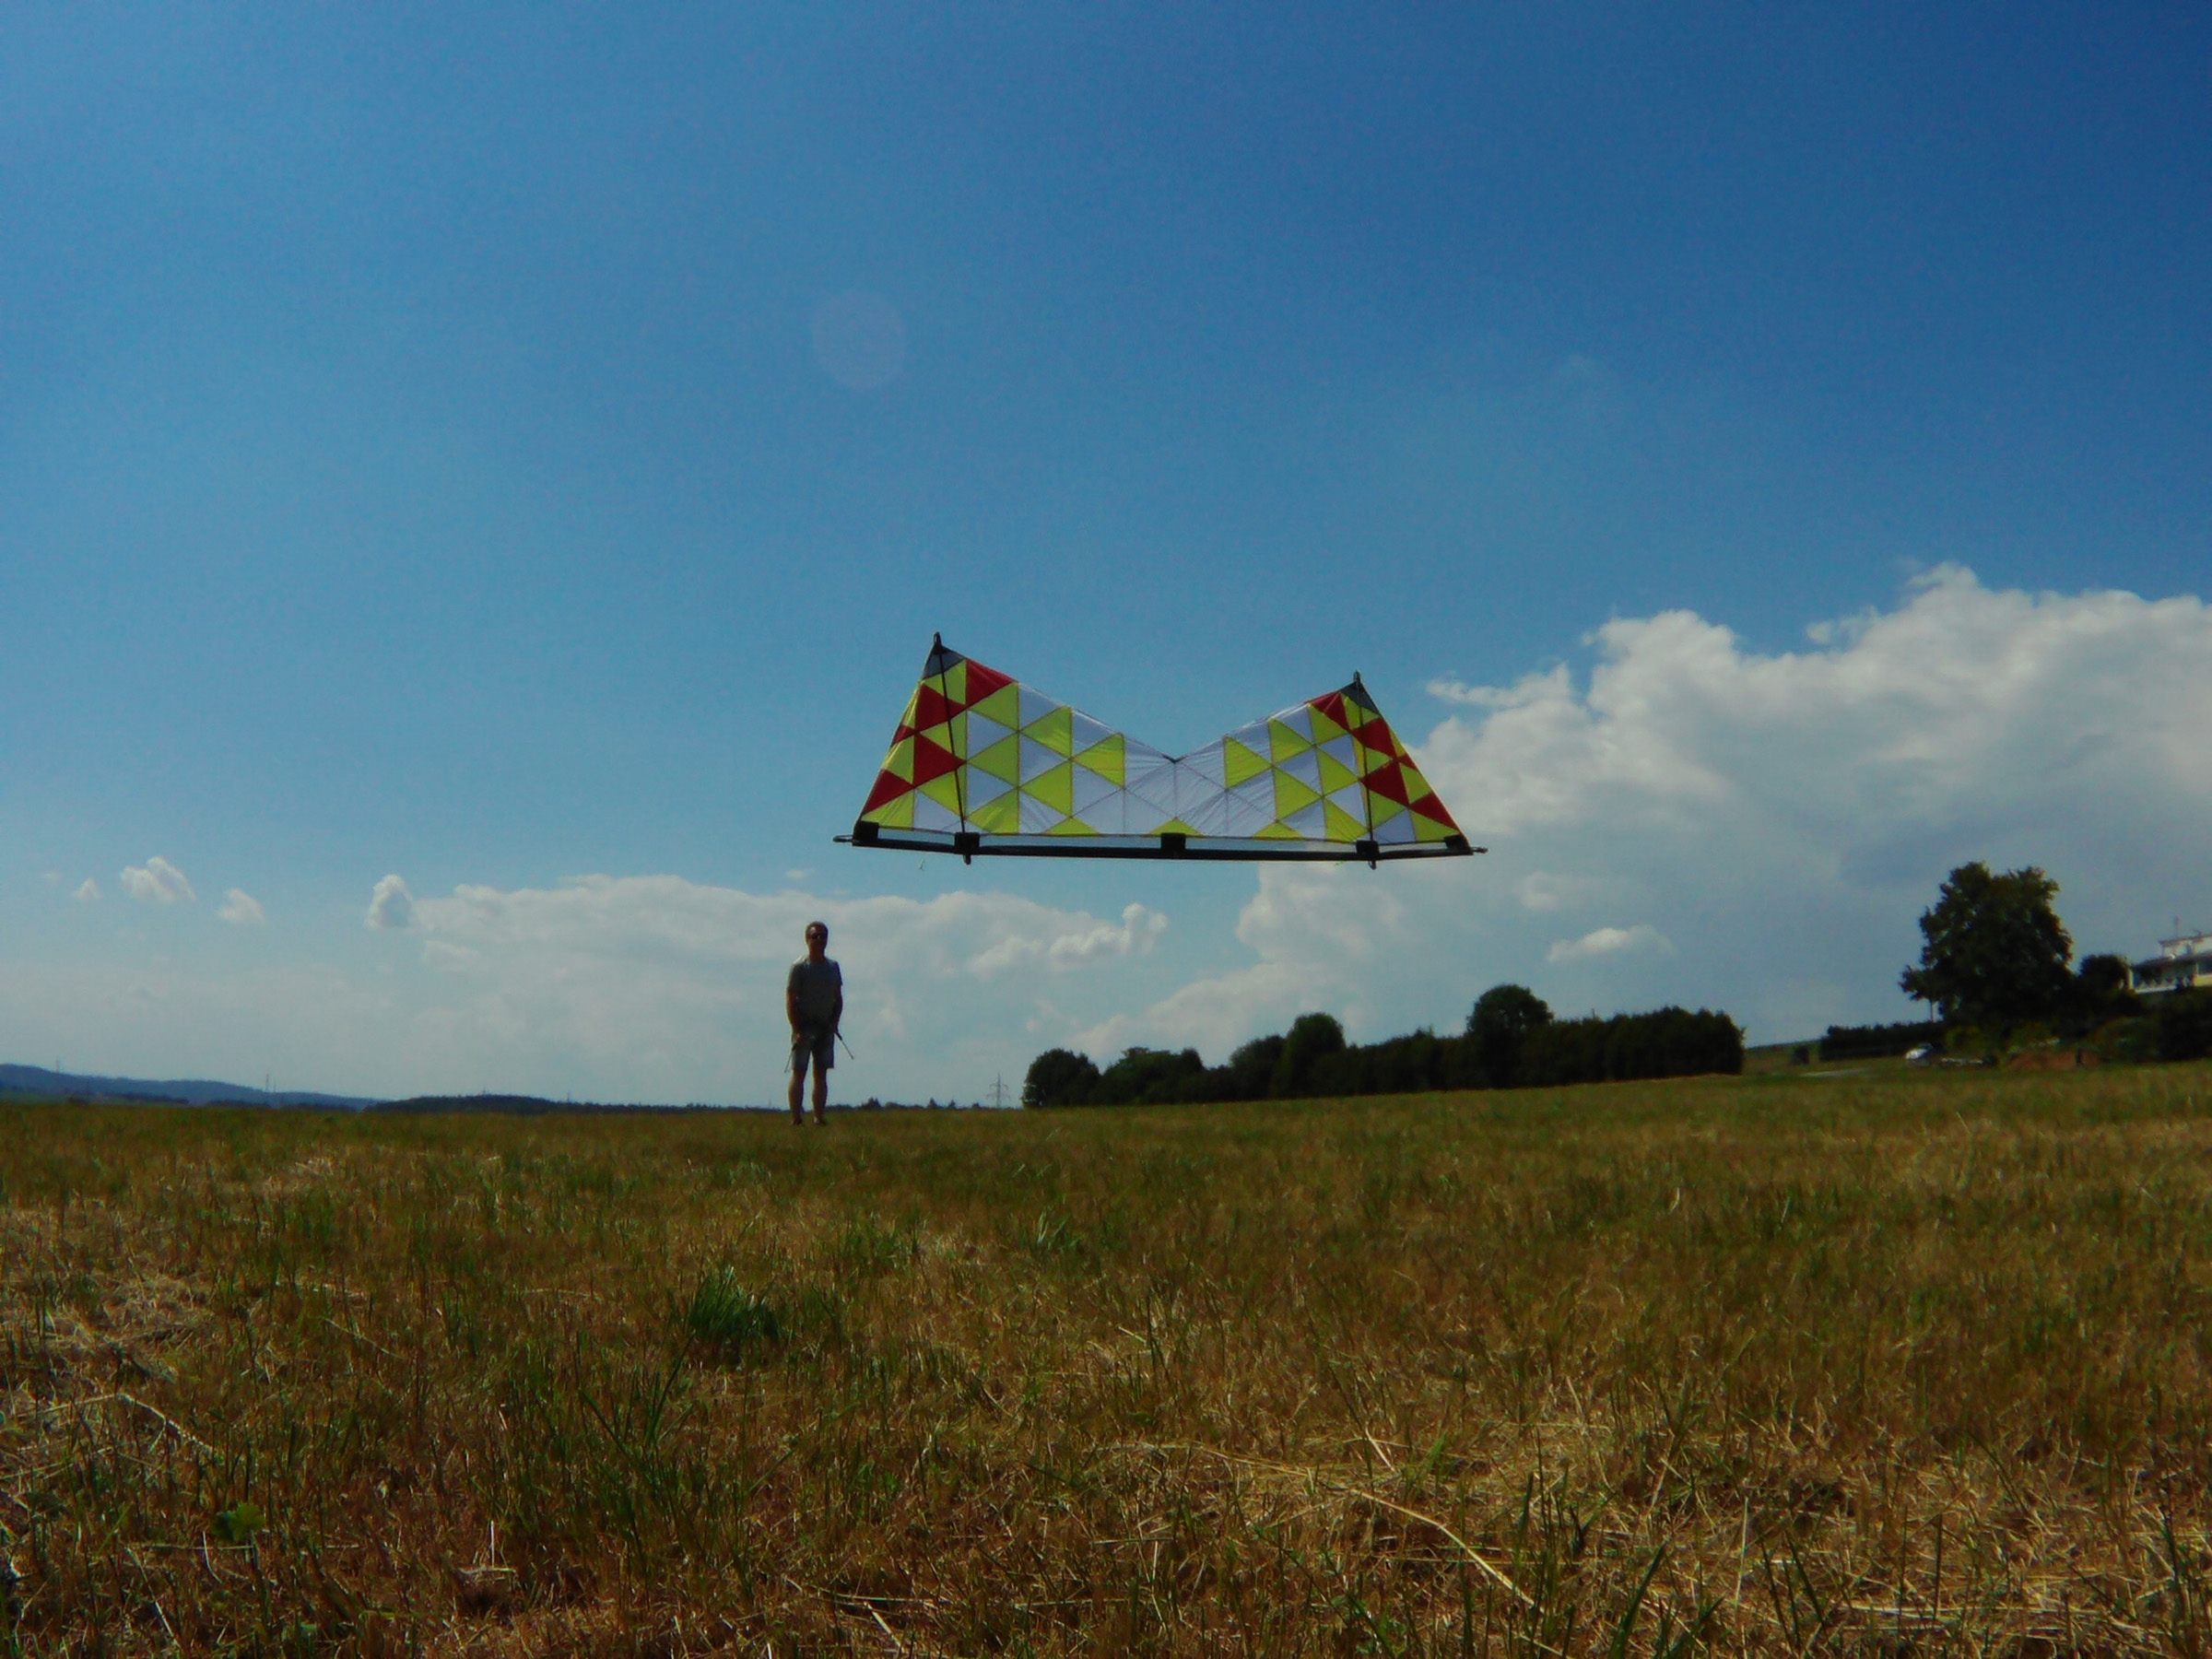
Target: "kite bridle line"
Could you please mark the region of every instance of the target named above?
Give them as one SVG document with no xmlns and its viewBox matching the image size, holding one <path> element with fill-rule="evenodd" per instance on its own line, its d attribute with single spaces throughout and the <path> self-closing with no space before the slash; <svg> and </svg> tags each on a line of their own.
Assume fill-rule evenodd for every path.
<svg viewBox="0 0 2212 1659">
<path fill-rule="evenodd" d="M 1362 738 L 1354 731 L 1355 757 L 1360 767 L 1359 774 L 1366 821 L 1366 842 L 1370 852 L 1369 862 L 1371 870 L 1377 868 L 1379 846 L 1375 839 L 1373 821 L 1372 793 L 1368 782 L 1368 767 L 1362 758 L 1368 747 Z M 1361 699 L 1360 709 L 1367 708 L 1366 694 L 1359 672 L 1356 669 L 1350 688 Z"/>
<path fill-rule="evenodd" d="M 955 732 L 951 724 L 953 719 L 948 690 L 948 666 L 942 660 L 946 654 L 939 633 L 933 632 L 933 653 L 939 661 L 940 697 L 947 706 L 947 721 L 948 740 L 947 748 L 953 752 L 956 763 L 952 772 L 956 799 L 956 813 L 959 819 L 960 833 L 964 838 L 968 831 L 964 807 L 964 795 L 960 770 L 966 759 L 954 746 L 959 735 Z M 972 864 L 972 856 L 963 853 L 963 864 Z"/>
</svg>

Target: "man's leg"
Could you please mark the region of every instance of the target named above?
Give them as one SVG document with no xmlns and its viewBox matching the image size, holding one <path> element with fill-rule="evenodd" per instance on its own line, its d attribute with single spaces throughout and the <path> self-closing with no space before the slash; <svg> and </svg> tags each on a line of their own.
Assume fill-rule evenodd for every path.
<svg viewBox="0 0 2212 1659">
<path fill-rule="evenodd" d="M 815 1067 L 813 1095 L 814 1116 L 818 1125 L 823 1124 L 825 1117 L 828 1089 L 827 1076 L 828 1068 L 818 1061 Z"/>
<path fill-rule="evenodd" d="M 794 1041 L 792 1053 L 788 1102 L 794 1124 L 803 1124 L 802 1093 L 806 1066 L 807 1049 Z"/>
</svg>

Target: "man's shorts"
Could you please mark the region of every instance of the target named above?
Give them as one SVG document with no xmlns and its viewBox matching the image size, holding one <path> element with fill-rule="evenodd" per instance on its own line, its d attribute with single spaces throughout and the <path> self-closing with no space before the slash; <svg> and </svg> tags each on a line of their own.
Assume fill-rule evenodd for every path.
<svg viewBox="0 0 2212 1659">
<path fill-rule="evenodd" d="M 804 1077 L 810 1054 L 817 1072 L 826 1072 L 833 1067 L 836 1038 L 833 1033 L 812 1034 L 801 1031 L 794 1031 L 791 1065 L 794 1073 Z"/>
</svg>

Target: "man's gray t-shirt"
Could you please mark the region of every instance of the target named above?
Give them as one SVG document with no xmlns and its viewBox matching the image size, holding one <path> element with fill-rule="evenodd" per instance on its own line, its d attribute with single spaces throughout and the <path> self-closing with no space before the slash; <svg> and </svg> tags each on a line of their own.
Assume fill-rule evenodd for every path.
<svg viewBox="0 0 2212 1659">
<path fill-rule="evenodd" d="M 805 957 L 793 965 L 786 983 L 800 1027 L 818 1032 L 829 1031 L 836 1016 L 841 993 L 841 973 L 836 961 L 826 958 L 818 964 Z"/>
</svg>

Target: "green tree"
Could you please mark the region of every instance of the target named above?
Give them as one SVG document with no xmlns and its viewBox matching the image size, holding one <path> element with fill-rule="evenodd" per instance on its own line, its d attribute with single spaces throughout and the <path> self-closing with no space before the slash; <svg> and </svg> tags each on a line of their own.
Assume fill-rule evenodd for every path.
<svg viewBox="0 0 2212 1659">
<path fill-rule="evenodd" d="M 1529 1035 L 1551 1022 L 1553 1017 L 1548 1006 L 1524 986 L 1508 983 L 1490 988 L 1476 1002 L 1466 1021 L 1465 1033 L 1484 1081 L 1491 1088 L 1512 1088 L 1521 1077 L 1521 1056 Z"/>
<path fill-rule="evenodd" d="M 1133 1046 L 1099 1075 L 1088 1094 L 1094 1103 L 1104 1105 L 1167 1103 L 1186 1097 L 1186 1088 L 1206 1074 L 1203 1060 L 1195 1048 L 1176 1052 Z"/>
<path fill-rule="evenodd" d="M 1099 1068 L 1088 1056 L 1055 1047 L 1039 1055 L 1029 1069 L 1022 1090 L 1022 1104 L 1029 1108 L 1045 1108 L 1088 1104 L 1100 1079 Z"/>
<path fill-rule="evenodd" d="M 2075 986 L 2067 967 L 2072 952 L 2071 939 L 2052 905 L 2059 885 L 2034 865 L 1996 875 L 1979 860 L 1953 869 L 1935 903 L 1919 920 L 1924 941 L 1919 966 L 1905 969 L 1900 982 L 1909 995 L 1933 1005 L 1946 1023 L 2001 1029 L 2060 1015 L 2073 998 Z"/>
<path fill-rule="evenodd" d="M 1225 1099 L 1245 1100 L 1266 1099 L 1286 1041 L 1280 1034 L 1257 1038 L 1234 1050 L 1223 1070 L 1226 1074 L 1222 1093 Z"/>
<path fill-rule="evenodd" d="M 2074 986 L 2075 1003 L 2073 1024 L 2083 1034 L 2110 1020 L 2140 1015 L 2141 1006 L 2132 989 L 2131 976 L 2126 959 L 2112 953 L 2085 956 L 2077 966 Z"/>
<path fill-rule="evenodd" d="M 1342 1053 L 1347 1045 L 1341 1025 L 1334 1017 L 1322 1012 L 1299 1016 L 1286 1034 L 1277 1058 L 1269 1093 L 1276 1099 L 1301 1099 L 1312 1093 L 1314 1074 L 1319 1063 L 1328 1056 Z"/>
</svg>

